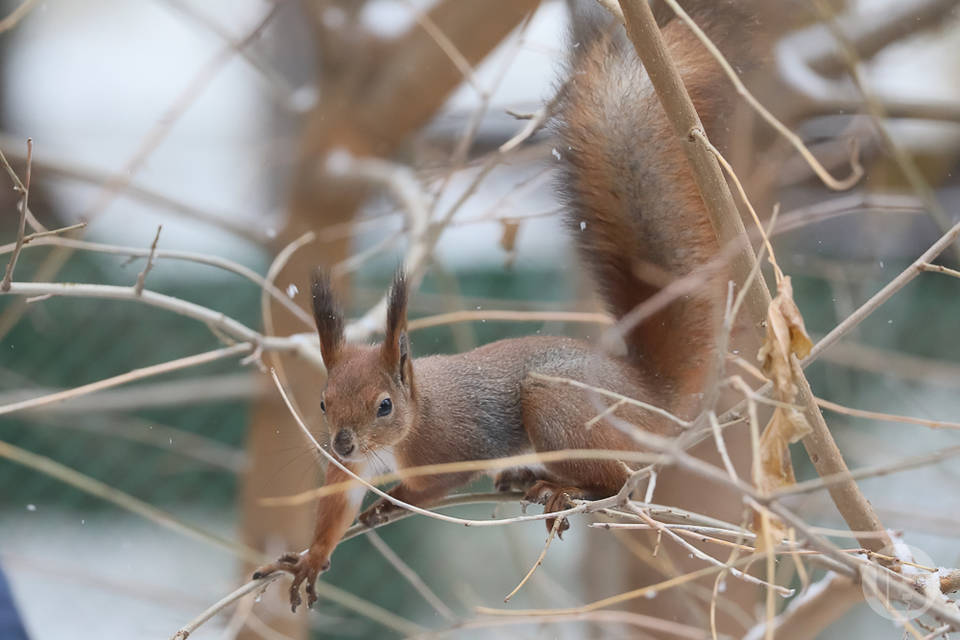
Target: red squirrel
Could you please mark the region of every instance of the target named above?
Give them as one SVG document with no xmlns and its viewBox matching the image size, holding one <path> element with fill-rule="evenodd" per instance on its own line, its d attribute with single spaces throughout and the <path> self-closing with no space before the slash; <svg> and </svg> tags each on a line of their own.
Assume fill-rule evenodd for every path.
<svg viewBox="0 0 960 640">
<path fill-rule="evenodd" d="M 388 460 L 398 468 L 472 460 L 490 460 L 519 454 L 567 449 L 638 450 L 637 442 L 605 419 L 584 428 L 599 412 L 595 393 L 531 377 L 531 372 L 578 380 L 688 416 L 694 411 L 707 376 L 720 317 L 720 278 L 698 292 L 676 300 L 624 335 L 625 354 L 611 355 L 584 340 L 543 336 L 501 340 L 461 354 L 413 358 L 406 330 L 407 282 L 399 271 L 390 290 L 384 342 L 378 345 L 347 344 L 344 339 L 344 321 L 328 279 L 321 274 L 312 281 L 313 306 L 327 378 L 321 405 L 334 454 L 353 472 L 370 477 Z M 611 313 L 618 319 L 661 289 L 668 280 L 687 274 L 718 254 L 717 240 L 680 145 L 621 24 L 582 6 L 574 15 L 572 56 L 553 127 L 563 163 L 559 184 L 568 205 L 567 223 Z M 567 508 L 572 498 L 614 495 L 628 478 L 631 469 L 617 460 L 570 460 L 504 471 L 494 478 L 498 490 L 526 490 L 526 497 L 552 512 Z M 309 605 L 316 601 L 314 583 L 329 566 L 332 552 L 359 511 L 363 491 L 353 490 L 320 498 L 313 541 L 305 554 L 289 554 L 255 572 L 255 579 L 280 570 L 294 575 L 289 597 L 294 611 L 300 602 L 300 586 L 304 583 Z M 729 84 L 705 50 L 679 19 L 665 25 L 663 35 L 712 140 L 721 144 L 727 133 L 720 124 L 733 96 Z M 390 490 L 390 496 L 410 504 L 426 507 L 477 476 L 478 471 L 406 478 Z M 616 417 L 662 436 L 676 435 L 675 423 L 629 404 L 615 410 Z M 694 15 L 708 32 L 739 27 L 746 22 L 728 19 L 732 4 L 724 0 L 708 0 Z M 359 516 L 360 522 L 372 527 L 397 507 L 382 497 Z M 348 474 L 331 465 L 326 474 L 327 485 L 350 481 Z"/>
</svg>

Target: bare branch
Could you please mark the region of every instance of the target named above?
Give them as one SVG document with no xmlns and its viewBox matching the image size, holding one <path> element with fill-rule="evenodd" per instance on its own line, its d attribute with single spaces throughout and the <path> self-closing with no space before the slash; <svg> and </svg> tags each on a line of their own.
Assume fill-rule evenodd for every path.
<svg viewBox="0 0 960 640">
<path fill-rule="evenodd" d="M 37 408 L 124 384 L 137 380 L 208 363 L 214 361 L 248 352 L 254 347 L 249 343 L 240 343 L 235 345 L 208 352 L 134 370 L 127 373 L 40 397 L 0 406 L 0 415 Z"/>
<path fill-rule="evenodd" d="M 255 562 L 262 562 L 264 556 L 257 551 L 192 526 L 159 509 L 102 482 L 80 473 L 47 457 L 37 455 L 8 443 L 0 441 L 0 456 L 16 463 L 29 467 L 85 492 L 107 501 L 138 515 L 165 528 L 223 549 Z"/>
<path fill-rule="evenodd" d="M 504 603 L 508 602 L 529 580 L 533 575 L 536 570 L 542 563 L 544 559 L 552 541 L 557 534 L 561 526 L 564 522 L 564 518 L 556 518 L 551 528 L 543 548 L 534 564 L 514 589 L 504 597 Z"/>
<path fill-rule="evenodd" d="M 153 241 L 143 270 L 138 275 L 134 288 L 135 296 L 141 297 L 146 277 L 153 266 L 159 238 L 162 229 L 162 225 L 158 225 L 157 231 Z"/>
<path fill-rule="evenodd" d="M 161 116 L 142 141 L 137 150 L 121 170 L 115 173 L 104 183 L 92 204 L 81 212 L 79 218 L 89 221 L 94 219 L 115 200 L 118 195 L 132 182 L 133 178 L 163 141 L 188 108 L 234 56 L 236 51 L 231 43 L 218 52 L 199 68 L 183 90 Z M 66 248 L 59 248 L 50 254 L 39 268 L 36 277 L 37 281 L 52 280 L 73 252 Z M 269 7 L 262 17 L 239 42 L 239 46 L 246 47 L 259 37 L 286 3 L 276 3 Z M 26 308 L 25 304 L 13 304 L 0 315 L 0 339 L 17 323 Z"/>
<path fill-rule="evenodd" d="M 816 398 L 817 404 L 822 407 L 838 413 L 864 418 L 886 421 L 899 422 L 922 425 L 935 429 L 960 429 L 960 423 L 944 421 L 939 421 L 865 410 L 856 409 L 844 406 L 821 398 Z"/>
<path fill-rule="evenodd" d="M 181 0 L 166 0 L 166 4 L 203 27 L 234 48 L 238 55 L 246 61 L 259 75 L 275 100 L 281 106 L 288 109 L 294 109 L 293 98 L 294 90 L 281 73 L 277 72 L 268 62 L 237 40 L 217 22 L 209 18 L 202 12 L 197 10 L 188 2 Z"/>
<path fill-rule="evenodd" d="M 822 476 L 774 491 L 772 495 L 777 499 L 790 495 L 796 495 L 820 490 L 850 480 L 856 480 L 887 475 L 898 472 L 930 465 L 955 457 L 960 456 L 960 446 L 945 447 L 932 453 L 907 458 L 897 462 L 858 468 L 839 474 Z"/>
<path fill-rule="evenodd" d="M 166 382 L 142 383 L 132 387 L 102 391 L 93 399 L 86 396 L 77 397 L 62 403 L 40 407 L 35 411 L 52 414 L 75 414 L 130 411 L 160 407 L 182 406 L 227 400 L 247 399 L 255 397 L 262 392 L 262 386 L 257 384 L 255 374 L 245 373 L 206 376 Z M 49 394 L 54 390 L 43 388 L 27 388 L 0 394 L 0 406 L 31 397 Z"/>
<path fill-rule="evenodd" d="M 173 636 L 173 640 L 184 640 L 194 631 L 218 613 L 246 595 L 266 588 L 269 584 L 282 577 L 282 573 L 274 573 L 263 578 L 249 581 L 212 605 L 193 620 L 182 628 Z M 496 503 L 514 501 L 520 496 L 514 494 L 498 492 L 491 494 L 455 494 L 442 499 L 435 504 L 434 508 L 481 503 Z M 335 602 L 354 608 L 360 603 L 367 605 L 373 609 L 362 608 L 359 612 L 381 622 L 376 616 L 387 612 L 375 606 L 351 596 L 355 600 L 344 600 L 349 594 L 323 582 L 318 582 L 315 587 L 319 593 Z M 383 522 L 377 523 L 372 530 L 415 515 L 408 511 L 394 511 L 387 514 Z M 344 534 L 343 541 L 370 532 L 371 528 L 357 522 Z M 406 620 L 389 614 L 384 625 L 392 629 L 406 625 Z M 411 635 L 419 636 L 422 630 L 418 630 Z M 402 632 L 410 634 L 409 630 Z"/>
<path fill-rule="evenodd" d="M 271 240 L 271 233 L 267 230 L 243 221 L 250 218 L 252 214 L 245 212 L 231 212 L 213 213 L 180 200 L 168 194 L 132 180 L 121 188 L 121 193 L 125 196 L 161 208 L 175 215 L 207 224 L 259 244 L 265 244 Z M 74 163 L 58 158 L 50 158 L 44 153 L 39 153 L 33 160 L 34 170 L 44 176 L 49 176 L 81 182 L 96 186 L 103 185 L 111 180 L 112 174 L 98 169 Z M 12 147 L 15 141 L 11 136 L 0 133 L 0 146 Z M 20 155 L 15 151 L 7 151 L 11 158 L 25 159 L 25 155 Z"/>
<path fill-rule="evenodd" d="M 621 394 L 581 382 L 573 379 L 546 375 L 534 372 L 530 372 L 530 377 L 554 383 L 567 385 L 579 388 L 586 389 L 631 405 L 644 409 L 669 420 L 684 428 L 692 426 L 692 423 L 684 420 L 666 410 L 651 404 L 628 397 Z"/>
<path fill-rule="evenodd" d="M 25 231 L 28 207 L 32 159 L 32 140 L 27 138 L 27 162 L 25 178 L 22 188 L 22 196 L 18 206 L 20 211 L 16 243 L 11 257 L 7 264 L 3 278 L 0 282 L 0 291 L 4 292 L 9 291 L 15 267 L 21 251 L 25 242 Z M 6 158 L 2 159 L 6 165 Z"/>
<path fill-rule="evenodd" d="M 39 0 L 23 0 L 13 11 L 0 21 L 0 33 L 3 33 L 15 27 L 22 19 L 26 17 L 35 6 Z"/>
<path fill-rule="evenodd" d="M 371 529 L 367 533 L 367 538 L 377 550 L 414 588 L 435 610 L 438 614 L 451 622 L 455 622 L 457 618 L 447 605 L 433 592 L 414 570 L 397 555 L 375 531 Z"/>
<path fill-rule="evenodd" d="M 918 264 L 918 268 L 923 271 L 938 273 L 951 276 L 956 278 L 960 278 L 960 271 L 948 268 L 941 265 L 937 265 L 928 263 Z"/>
<path fill-rule="evenodd" d="M 36 246 L 62 246 L 78 250 L 135 257 L 147 257 L 152 253 L 155 261 L 164 259 L 185 261 L 212 266 L 234 273 L 249 280 L 264 290 L 266 295 L 270 296 L 303 322 L 308 327 L 313 328 L 313 321 L 309 314 L 291 300 L 289 296 L 280 291 L 277 287 L 248 267 L 228 259 L 201 253 L 175 250 L 147 249 L 89 242 L 67 238 L 52 238 L 47 236 L 62 233 L 85 226 L 85 222 L 71 227 L 27 235 L 24 244 L 32 244 Z M 13 245 L 0 245 L 0 256 L 13 250 Z"/>
<path fill-rule="evenodd" d="M 905 270 L 875 294 L 854 313 L 846 318 L 812 347 L 810 354 L 801 362 L 804 368 L 814 361 L 827 349 L 852 329 L 857 326 L 873 312 L 888 300 L 901 289 L 924 271 L 922 265 L 929 263 L 935 259 L 953 243 L 960 234 L 960 223 L 957 223 Z"/>
<path fill-rule="evenodd" d="M 521 311 L 485 309 L 483 310 L 463 310 L 423 317 L 410 320 L 408 324 L 408 330 L 412 331 L 464 322 L 483 321 L 528 322 L 560 322 L 610 325 L 613 321 L 608 314 L 570 311 Z"/>
</svg>

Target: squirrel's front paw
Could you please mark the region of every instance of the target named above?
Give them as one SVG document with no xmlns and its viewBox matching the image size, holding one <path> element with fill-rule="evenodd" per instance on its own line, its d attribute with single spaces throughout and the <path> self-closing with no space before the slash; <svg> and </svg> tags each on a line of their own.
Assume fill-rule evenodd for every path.
<svg viewBox="0 0 960 640">
<path fill-rule="evenodd" d="M 314 552 L 312 549 L 303 554 L 290 553 L 282 555 L 276 562 L 265 565 L 257 569 L 253 574 L 253 579 L 260 579 L 278 571 L 290 573 L 293 577 L 290 589 L 290 597 L 291 609 L 294 613 L 297 607 L 301 604 L 300 587 L 304 582 L 309 608 L 318 600 L 315 589 L 315 584 L 319 574 L 328 570 L 330 566 L 329 554 Z"/>
<path fill-rule="evenodd" d="M 371 528 L 375 527 L 388 521 L 391 513 L 400 508 L 385 499 L 382 498 L 361 513 L 357 520 L 364 525 Z"/>
</svg>

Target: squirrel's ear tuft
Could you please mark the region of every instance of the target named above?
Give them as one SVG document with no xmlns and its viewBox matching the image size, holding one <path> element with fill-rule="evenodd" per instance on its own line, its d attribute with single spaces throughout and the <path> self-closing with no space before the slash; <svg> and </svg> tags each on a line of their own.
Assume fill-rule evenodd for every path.
<svg viewBox="0 0 960 640">
<path fill-rule="evenodd" d="M 408 294 L 408 290 L 407 283 L 403 266 L 399 266 L 396 270 L 390 290 L 387 308 L 387 315 L 386 332 L 388 336 L 393 332 L 405 330 L 406 326 L 406 313 Z"/>
<path fill-rule="evenodd" d="M 389 294 L 387 308 L 387 320 L 385 330 L 385 338 L 381 349 L 384 365 L 389 369 L 396 372 L 402 381 L 408 382 L 409 354 L 409 347 L 406 332 L 406 315 L 408 291 L 404 270 L 402 266 L 397 269 Z"/>
<path fill-rule="evenodd" d="M 318 267 L 313 274 L 311 286 L 314 315 L 320 341 L 323 361 L 328 370 L 334 365 L 344 340 L 344 328 L 342 312 L 333 293 L 329 274 Z"/>
</svg>

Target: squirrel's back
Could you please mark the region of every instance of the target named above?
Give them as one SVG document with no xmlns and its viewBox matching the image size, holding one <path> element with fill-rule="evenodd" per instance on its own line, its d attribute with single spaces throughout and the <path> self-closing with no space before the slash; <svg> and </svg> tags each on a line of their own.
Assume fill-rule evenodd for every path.
<svg viewBox="0 0 960 640">
<path fill-rule="evenodd" d="M 609 309 L 619 319 L 672 281 L 708 263 L 718 252 L 718 242 L 680 143 L 623 28 L 604 12 L 575 4 L 569 67 L 554 126 L 561 142 L 560 151 L 565 164 L 559 184 L 568 205 L 568 223 Z M 625 337 L 629 359 L 665 392 L 664 402 L 674 405 L 703 386 L 720 319 L 723 291 L 722 278 L 714 278 L 692 294 L 683 296 L 639 323 Z M 683 23 L 675 19 L 663 28 L 664 39 L 712 141 L 721 146 L 727 135 L 723 125 L 735 92 L 703 46 Z M 736 15 L 735 3 L 715 0 L 693 16 L 717 40 L 729 40 L 736 23 L 747 24 Z"/>
</svg>

